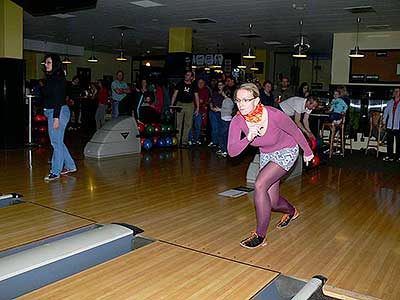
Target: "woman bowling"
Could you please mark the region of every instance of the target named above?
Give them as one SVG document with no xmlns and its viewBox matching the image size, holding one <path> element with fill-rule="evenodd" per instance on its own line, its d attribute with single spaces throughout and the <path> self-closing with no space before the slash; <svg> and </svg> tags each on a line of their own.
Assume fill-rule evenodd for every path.
<svg viewBox="0 0 400 300">
<path fill-rule="evenodd" d="M 305 153 L 303 159 L 307 163 L 313 159 L 313 153 L 305 138 L 294 122 L 282 112 L 272 107 L 263 106 L 260 101 L 258 88 L 252 83 L 241 84 L 235 93 L 235 98 L 239 111 L 237 115 L 231 121 L 228 140 L 228 152 L 230 156 L 237 156 L 249 145 L 260 148 L 260 170 L 255 183 L 254 199 L 257 222 L 257 227 L 255 232 L 241 242 L 241 246 L 251 249 L 266 245 L 266 234 L 272 210 L 284 213 L 276 228 L 285 228 L 290 222 L 298 217 L 299 213 L 296 208 L 280 195 L 280 179 L 286 175 L 297 159 L 299 152 L 299 144 Z"/>
<path fill-rule="evenodd" d="M 61 61 L 59 56 L 55 54 L 49 54 L 45 56 L 45 70 L 47 79 L 44 91 L 44 112 L 48 120 L 48 131 L 52 147 L 53 147 L 53 154 L 51 162 L 51 169 L 48 175 L 43 178 L 47 181 L 57 180 L 61 175 L 77 171 L 75 163 L 70 154 L 64 142 L 64 134 L 66 126 L 70 118 L 70 110 L 65 103 L 65 85 L 66 83 L 65 76 Z"/>
</svg>

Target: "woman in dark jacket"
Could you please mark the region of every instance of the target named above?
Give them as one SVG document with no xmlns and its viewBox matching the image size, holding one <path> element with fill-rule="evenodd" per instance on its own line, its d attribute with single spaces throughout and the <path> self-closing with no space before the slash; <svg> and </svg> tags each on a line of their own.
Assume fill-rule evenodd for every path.
<svg viewBox="0 0 400 300">
<path fill-rule="evenodd" d="M 66 81 L 64 72 L 61 61 L 59 56 L 55 54 L 49 54 L 45 56 L 45 71 L 47 79 L 44 91 L 44 112 L 48 119 L 48 131 L 53 149 L 54 149 L 52 158 L 50 174 L 43 178 L 47 181 L 57 180 L 61 175 L 77 171 L 75 163 L 70 154 L 64 142 L 64 134 L 66 126 L 70 118 L 70 111 L 65 102 L 65 89 Z"/>
</svg>

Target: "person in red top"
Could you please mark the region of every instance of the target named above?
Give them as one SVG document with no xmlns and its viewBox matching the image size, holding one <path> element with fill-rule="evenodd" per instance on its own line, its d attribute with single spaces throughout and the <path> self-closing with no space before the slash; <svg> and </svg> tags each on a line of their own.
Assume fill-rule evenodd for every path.
<svg viewBox="0 0 400 300">
<path fill-rule="evenodd" d="M 97 129 L 98 129 L 104 125 L 105 121 L 105 116 L 108 106 L 108 101 L 109 93 L 103 81 L 99 80 L 98 83 L 98 96 L 97 94 L 98 105 L 97 110 L 95 115 L 96 125 Z"/>
</svg>

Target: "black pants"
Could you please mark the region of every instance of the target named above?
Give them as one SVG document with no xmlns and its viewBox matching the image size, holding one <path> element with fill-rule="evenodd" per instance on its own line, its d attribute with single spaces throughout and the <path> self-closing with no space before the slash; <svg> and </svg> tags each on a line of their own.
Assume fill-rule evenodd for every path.
<svg viewBox="0 0 400 300">
<path fill-rule="evenodd" d="M 399 158 L 400 154 L 400 130 L 398 130 L 386 129 L 387 135 L 386 137 L 387 141 L 387 153 L 389 157 L 394 158 Z M 393 148 L 394 138 L 396 138 L 396 153 L 394 156 L 393 152 Z"/>
</svg>

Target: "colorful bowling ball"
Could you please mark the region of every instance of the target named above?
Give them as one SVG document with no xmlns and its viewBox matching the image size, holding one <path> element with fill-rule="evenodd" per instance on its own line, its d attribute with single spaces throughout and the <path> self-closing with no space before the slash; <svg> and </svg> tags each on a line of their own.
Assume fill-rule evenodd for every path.
<svg viewBox="0 0 400 300">
<path fill-rule="evenodd" d="M 151 140 L 149 139 L 145 139 L 145 140 L 143 144 L 144 149 L 149 150 L 151 148 L 152 148 L 153 145 Z"/>
<path fill-rule="evenodd" d="M 157 142 L 159 138 L 159 136 L 155 136 L 152 138 L 153 144 L 153 145 L 157 145 Z"/>
<path fill-rule="evenodd" d="M 167 130 L 168 126 L 164 124 L 162 124 L 161 127 L 161 132 L 163 133 L 167 132 Z"/>
<path fill-rule="evenodd" d="M 165 145 L 168 147 L 172 146 L 172 141 L 171 137 L 166 137 L 165 140 Z"/>
<path fill-rule="evenodd" d="M 321 162 L 320 159 L 319 155 L 315 155 L 311 162 L 312 166 L 315 167 L 319 166 Z"/>
<path fill-rule="evenodd" d="M 175 130 L 173 125 L 168 125 L 167 128 L 167 132 L 171 132 Z"/>
<path fill-rule="evenodd" d="M 47 127 L 43 125 L 44 126 L 40 126 L 39 128 L 39 132 L 41 133 L 43 133 L 47 132 Z"/>
<path fill-rule="evenodd" d="M 157 141 L 157 146 L 160 147 L 165 147 L 166 143 L 165 145 L 165 141 L 164 138 L 159 138 Z"/>
<path fill-rule="evenodd" d="M 157 133 L 161 133 L 161 126 L 158 124 L 154 126 L 154 132 Z"/>
<path fill-rule="evenodd" d="M 41 121 L 47 121 L 47 117 L 45 115 L 41 115 L 40 117 Z"/>
<path fill-rule="evenodd" d="M 144 142 L 146 139 L 147 138 L 142 138 L 144 137 L 140 138 L 140 142 L 142 147 L 144 146 Z"/>
<path fill-rule="evenodd" d="M 145 131 L 145 127 L 143 123 L 139 123 L 138 126 L 138 130 L 140 134 L 144 133 Z"/>
<path fill-rule="evenodd" d="M 309 138 L 308 141 L 308 143 L 311 149 L 312 150 L 314 151 L 315 150 L 317 146 L 317 142 L 315 138 Z"/>
<path fill-rule="evenodd" d="M 174 145 L 174 146 L 178 144 L 178 139 L 176 137 L 172 137 L 172 145 Z"/>
<path fill-rule="evenodd" d="M 41 115 L 35 115 L 34 118 L 35 123 L 36 122 L 40 122 L 41 120 Z"/>
<path fill-rule="evenodd" d="M 146 133 L 153 134 L 155 130 L 154 126 L 150 125 L 149 124 L 146 128 Z"/>
</svg>

